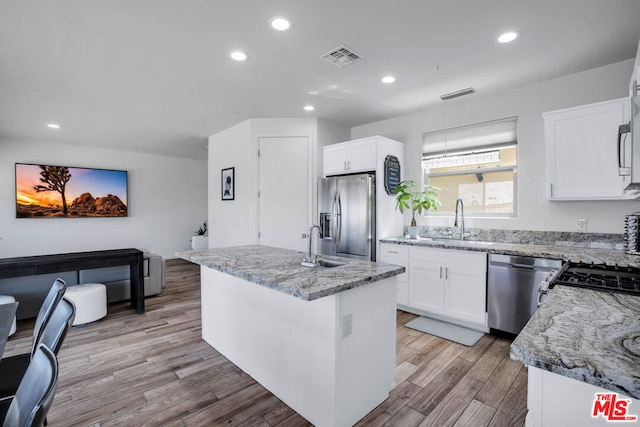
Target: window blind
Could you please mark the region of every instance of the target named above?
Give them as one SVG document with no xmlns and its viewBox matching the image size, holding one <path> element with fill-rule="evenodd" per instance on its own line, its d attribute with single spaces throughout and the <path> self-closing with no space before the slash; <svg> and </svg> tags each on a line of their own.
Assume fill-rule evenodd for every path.
<svg viewBox="0 0 640 427">
<path fill-rule="evenodd" d="M 478 148 L 487 149 L 507 145 L 512 145 L 517 143 L 517 116 L 507 118 L 430 132 L 423 134 L 423 156 L 429 156 L 451 154 L 463 152 L 471 152 Z"/>
</svg>

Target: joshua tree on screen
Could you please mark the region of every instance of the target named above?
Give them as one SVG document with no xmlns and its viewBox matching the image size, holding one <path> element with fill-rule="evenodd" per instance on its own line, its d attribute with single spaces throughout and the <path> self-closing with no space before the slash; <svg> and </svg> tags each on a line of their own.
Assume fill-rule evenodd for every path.
<svg viewBox="0 0 640 427">
<path fill-rule="evenodd" d="M 68 216 L 68 210 L 65 193 L 66 184 L 70 180 L 71 176 L 67 167 L 47 166 L 40 165 L 41 172 L 40 173 L 40 182 L 41 182 L 47 185 L 36 185 L 33 187 L 36 192 L 55 191 L 61 194 L 63 208 L 63 215 Z"/>
</svg>

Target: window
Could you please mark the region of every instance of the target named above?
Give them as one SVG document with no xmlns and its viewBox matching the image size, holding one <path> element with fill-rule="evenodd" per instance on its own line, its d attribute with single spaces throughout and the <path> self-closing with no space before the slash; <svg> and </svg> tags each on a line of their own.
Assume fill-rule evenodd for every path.
<svg viewBox="0 0 640 427">
<path fill-rule="evenodd" d="M 516 217 L 517 208 L 517 117 L 505 119 L 427 133 L 423 135 L 423 156 L 422 165 L 424 182 L 439 189 L 438 194 L 442 205 L 436 213 L 452 214 L 455 210 L 456 201 L 459 197 L 464 201 L 465 217 Z"/>
</svg>

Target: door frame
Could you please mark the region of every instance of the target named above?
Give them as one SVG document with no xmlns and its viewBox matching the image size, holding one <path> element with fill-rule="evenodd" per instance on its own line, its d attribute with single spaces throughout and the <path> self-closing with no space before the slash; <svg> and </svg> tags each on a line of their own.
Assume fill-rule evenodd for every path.
<svg viewBox="0 0 640 427">
<path fill-rule="evenodd" d="M 294 137 L 307 138 L 307 180 L 308 184 L 307 211 L 307 230 L 313 223 L 314 213 L 317 208 L 317 185 L 313 185 L 317 182 L 317 169 L 316 162 L 313 161 L 316 148 L 315 132 L 261 132 L 254 135 L 253 142 L 253 150 L 255 154 L 256 170 L 254 185 L 256 190 L 255 195 L 256 204 L 255 227 L 256 232 L 254 234 L 256 243 L 259 244 L 260 220 L 260 204 L 258 195 L 260 190 L 260 169 L 261 165 L 259 156 L 260 138 L 292 138 Z M 320 240 L 316 238 L 316 243 Z M 316 252 L 318 248 L 313 248 Z"/>
</svg>

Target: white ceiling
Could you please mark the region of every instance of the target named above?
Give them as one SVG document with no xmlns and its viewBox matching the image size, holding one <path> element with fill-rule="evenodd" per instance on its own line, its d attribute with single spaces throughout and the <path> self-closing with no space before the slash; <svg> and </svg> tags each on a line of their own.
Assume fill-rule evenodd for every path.
<svg viewBox="0 0 640 427">
<path fill-rule="evenodd" d="M 439 95 L 472 86 L 479 95 L 607 64 L 634 57 L 640 37 L 640 0 L 279 0 L 0 0 L 0 138 L 52 141 L 206 159 L 206 137 L 251 117 L 322 117 L 351 127 L 412 112 L 441 102 Z M 366 58 L 340 70 L 319 57 L 343 43 Z M 294 23 L 293 29 L 281 34 L 268 27 L 268 19 L 277 15 L 288 16 Z M 507 46 L 494 42 L 497 35 L 507 29 L 519 30 L 521 37 Z M 227 53 L 239 47 L 249 53 L 249 60 L 241 64 L 230 60 Z M 379 79 L 388 73 L 397 76 L 395 84 L 383 85 Z M 45 127 L 48 122 L 57 122 L 63 127 L 55 131 Z M 306 103 L 317 106 L 311 114 L 301 110 Z"/>
</svg>

